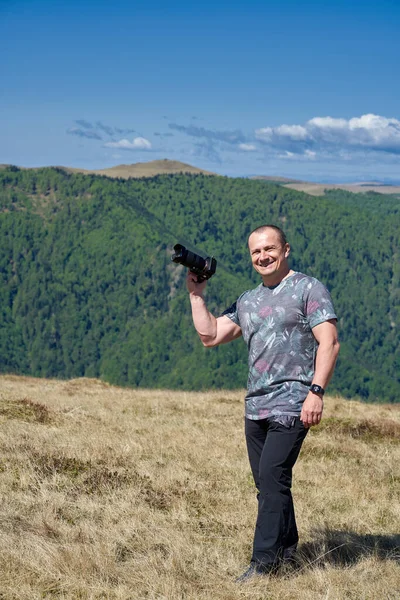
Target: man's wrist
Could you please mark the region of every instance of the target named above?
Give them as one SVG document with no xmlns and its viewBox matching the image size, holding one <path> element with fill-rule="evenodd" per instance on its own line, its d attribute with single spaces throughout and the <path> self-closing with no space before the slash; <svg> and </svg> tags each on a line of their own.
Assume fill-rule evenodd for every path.
<svg viewBox="0 0 400 600">
<path fill-rule="evenodd" d="M 197 292 L 189 292 L 189 295 L 190 301 L 199 302 L 205 303 L 205 300 L 202 294 Z"/>
<path fill-rule="evenodd" d="M 309 389 L 311 392 L 321 397 L 322 398 L 325 392 L 324 388 L 317 384 L 311 384 L 311 385 Z"/>
</svg>

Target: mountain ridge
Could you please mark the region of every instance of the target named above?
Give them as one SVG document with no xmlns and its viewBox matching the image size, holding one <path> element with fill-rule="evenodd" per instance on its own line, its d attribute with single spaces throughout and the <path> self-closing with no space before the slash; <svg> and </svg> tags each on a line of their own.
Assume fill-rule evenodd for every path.
<svg viewBox="0 0 400 600">
<path fill-rule="evenodd" d="M 134 178 L 147 178 L 160 175 L 175 174 L 201 174 L 219 177 L 224 176 L 180 161 L 165 159 L 119 165 L 97 169 L 87 169 L 58 165 L 51 167 L 16 167 L 25 170 L 37 170 L 43 168 L 57 168 L 69 173 L 80 173 L 88 175 L 100 175 L 115 178 L 127 179 Z M 383 194 L 396 195 L 400 194 L 400 185 L 388 184 L 377 181 L 342 183 L 330 183 L 312 182 L 296 178 L 268 175 L 253 175 L 245 178 L 252 180 L 257 180 L 279 185 L 315 196 L 323 196 L 327 191 L 336 190 L 342 190 L 354 193 L 362 193 L 373 192 Z M 14 165 L 0 164 L 0 170 L 9 168 Z"/>
<path fill-rule="evenodd" d="M 88 175 L 102 175 L 113 178 L 123 178 L 121 179 L 152 177 L 164 174 L 202 174 L 212 176 L 217 176 L 217 174 L 180 161 L 165 159 L 151 161 L 117 165 L 112 167 L 97 169 L 87 169 L 57 165 L 49 167 L 17 167 L 25 170 L 37 170 L 43 168 L 56 168 L 71 173 L 80 173 Z M 1 164 L 0 169 L 4 169 L 13 165 Z"/>
</svg>

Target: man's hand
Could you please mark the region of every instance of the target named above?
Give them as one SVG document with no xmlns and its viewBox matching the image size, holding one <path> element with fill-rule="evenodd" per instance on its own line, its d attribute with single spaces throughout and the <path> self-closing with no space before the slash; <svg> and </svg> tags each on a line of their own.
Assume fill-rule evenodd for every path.
<svg viewBox="0 0 400 600">
<path fill-rule="evenodd" d="M 207 284 L 207 279 L 199 283 L 197 281 L 197 275 L 189 270 L 187 274 L 186 281 L 188 292 L 191 294 L 202 296 Z"/>
<path fill-rule="evenodd" d="M 306 428 L 319 424 L 322 416 L 323 408 L 323 401 L 322 397 L 310 391 L 307 396 L 303 404 L 301 413 L 300 418 Z"/>
</svg>

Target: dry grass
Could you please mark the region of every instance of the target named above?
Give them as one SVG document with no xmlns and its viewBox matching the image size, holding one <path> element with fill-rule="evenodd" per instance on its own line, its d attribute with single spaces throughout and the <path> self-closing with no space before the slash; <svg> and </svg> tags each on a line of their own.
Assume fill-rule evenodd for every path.
<svg viewBox="0 0 400 600">
<path fill-rule="evenodd" d="M 178 161 L 165 159 L 155 160 L 142 163 L 124 164 L 118 165 L 113 167 L 95 170 L 90 170 L 68 167 L 59 167 L 69 172 L 76 173 L 80 172 L 86 174 L 104 175 L 108 177 L 125 179 L 134 178 L 153 177 L 157 175 L 172 174 L 192 174 L 217 175 L 216 173 L 210 172 L 188 164 Z"/>
<path fill-rule="evenodd" d="M 400 186 L 396 186 L 375 184 L 367 185 L 369 184 L 359 184 L 355 183 L 347 184 L 325 184 L 306 182 L 297 182 L 293 183 L 284 184 L 284 187 L 304 192 L 310 195 L 317 196 L 323 196 L 326 190 L 334 190 L 339 189 L 355 193 L 362 193 L 373 192 L 383 194 L 400 194 Z"/>
<path fill-rule="evenodd" d="M 112 177 L 130 178 L 151 177 L 162 174 L 175 174 L 182 173 L 197 174 L 201 173 L 207 175 L 216 175 L 216 174 L 182 162 L 166 159 L 156 160 L 143 163 L 136 163 L 128 165 L 119 165 L 114 167 L 92 171 L 95 173 Z"/>
<path fill-rule="evenodd" d="M 242 392 L 193 393 L 119 389 L 95 380 L 54 381 L 6 376 L 0 377 L 1 452 L 0 457 L 0 600 L 68 599 L 231 600 L 239 599 L 266 600 L 394 600 L 400 598 L 400 472 L 400 407 L 368 405 L 327 397 L 325 419 L 307 438 L 295 470 L 294 492 L 301 540 L 299 570 L 237 586 L 233 580 L 248 563 L 256 508 L 256 502 L 244 445 Z"/>
</svg>

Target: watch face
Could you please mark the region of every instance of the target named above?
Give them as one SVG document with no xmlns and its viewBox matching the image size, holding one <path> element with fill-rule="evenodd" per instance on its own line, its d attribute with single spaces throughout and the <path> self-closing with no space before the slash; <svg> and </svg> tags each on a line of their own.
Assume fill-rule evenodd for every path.
<svg viewBox="0 0 400 600">
<path fill-rule="evenodd" d="M 316 384 L 314 384 L 310 386 L 310 390 L 315 393 L 323 395 L 324 393 L 324 389 L 320 386 Z"/>
</svg>

